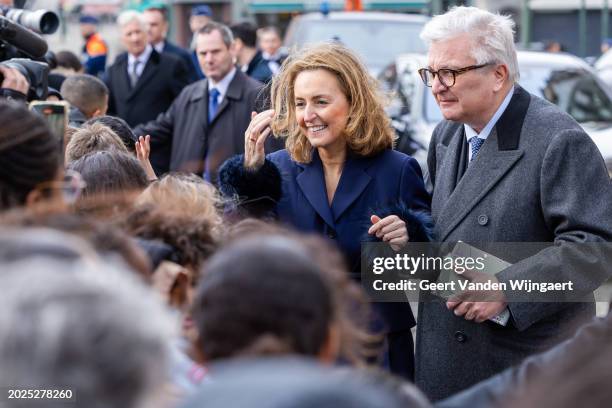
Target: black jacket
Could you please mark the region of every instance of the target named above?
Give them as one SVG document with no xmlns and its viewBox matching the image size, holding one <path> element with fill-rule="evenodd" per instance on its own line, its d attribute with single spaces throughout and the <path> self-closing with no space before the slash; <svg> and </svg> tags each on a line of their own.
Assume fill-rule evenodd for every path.
<svg viewBox="0 0 612 408">
<path fill-rule="evenodd" d="M 177 57 L 166 53 L 160 54 L 153 50 L 145 67 L 134 88 L 131 87 L 128 75 L 128 57 L 126 53 L 119 55 L 112 66 L 107 69 L 105 80 L 110 92 L 108 114 L 118 116 L 125 120 L 131 127 L 153 120 L 161 113 L 165 111 L 188 83 L 188 75 L 186 65 Z"/>
<path fill-rule="evenodd" d="M 245 72 L 248 76 L 261 82 L 265 84 L 271 81 L 273 74 L 268 65 L 267 61 L 263 59 L 261 51 L 258 51 L 249 63 Z"/>
<path fill-rule="evenodd" d="M 174 55 L 180 58 L 184 63 L 187 68 L 189 83 L 192 83 L 199 79 L 198 75 L 192 61 L 190 53 L 186 50 L 172 43 L 165 39 L 164 44 L 163 53 L 166 53 Z"/>
</svg>

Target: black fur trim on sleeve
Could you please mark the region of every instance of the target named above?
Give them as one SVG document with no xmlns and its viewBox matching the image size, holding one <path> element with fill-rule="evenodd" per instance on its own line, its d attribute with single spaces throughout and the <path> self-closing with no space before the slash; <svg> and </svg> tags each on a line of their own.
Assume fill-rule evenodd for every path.
<svg viewBox="0 0 612 408">
<path fill-rule="evenodd" d="M 244 155 L 237 155 L 230 158 L 224 162 L 219 171 L 219 177 L 218 184 L 220 192 L 224 197 L 232 200 L 237 210 L 244 216 L 258 217 L 269 217 L 274 211 L 276 203 L 280 200 L 282 194 L 281 183 L 281 175 L 276 165 L 270 161 L 266 159 L 263 166 L 258 171 L 250 171 L 244 167 Z"/>
</svg>

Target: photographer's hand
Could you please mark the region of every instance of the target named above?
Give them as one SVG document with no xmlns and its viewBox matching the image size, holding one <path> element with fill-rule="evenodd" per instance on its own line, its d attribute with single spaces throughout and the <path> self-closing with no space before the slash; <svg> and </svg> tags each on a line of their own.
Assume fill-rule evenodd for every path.
<svg viewBox="0 0 612 408">
<path fill-rule="evenodd" d="M 4 78 L 1 84 L 0 83 L 0 88 L 5 89 L 10 89 L 21 93 L 24 95 L 28 95 L 29 84 L 28 80 L 17 70 L 0 64 L 0 72 Z"/>
</svg>

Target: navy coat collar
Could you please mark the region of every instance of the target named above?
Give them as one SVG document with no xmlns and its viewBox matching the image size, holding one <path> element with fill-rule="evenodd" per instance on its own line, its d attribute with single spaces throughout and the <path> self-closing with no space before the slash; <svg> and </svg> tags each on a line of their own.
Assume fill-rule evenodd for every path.
<svg viewBox="0 0 612 408">
<path fill-rule="evenodd" d="M 309 203 L 314 209 L 329 226 L 334 228 L 338 220 L 364 191 L 370 182 L 372 178 L 367 171 L 372 162 L 371 158 L 362 157 L 349 153 L 330 207 L 328 203 L 323 167 L 318 152 L 314 149 L 310 163 L 297 163 L 303 170 L 297 177 L 297 182 Z"/>
</svg>

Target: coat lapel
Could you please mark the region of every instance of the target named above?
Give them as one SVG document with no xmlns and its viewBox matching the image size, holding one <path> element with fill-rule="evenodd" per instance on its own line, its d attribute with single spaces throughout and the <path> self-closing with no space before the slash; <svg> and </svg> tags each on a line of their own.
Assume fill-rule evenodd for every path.
<svg viewBox="0 0 612 408">
<path fill-rule="evenodd" d="M 439 143 L 436 147 L 436 163 L 442 163 L 436 170 L 435 184 L 435 195 L 440 198 L 435 202 L 440 203 L 446 203 L 455 188 L 459 170 L 459 166 L 461 162 L 461 155 L 463 151 L 462 146 L 464 135 L 463 126 L 458 126 L 448 146 Z M 432 208 L 435 217 L 435 212 L 441 208 Z"/>
<path fill-rule="evenodd" d="M 128 61 L 127 54 L 123 54 L 123 55 L 117 58 L 122 58 L 118 65 L 118 69 L 116 75 L 111 79 L 114 80 L 117 76 L 119 83 L 116 89 L 121 90 L 121 97 L 125 96 L 127 94 L 130 98 L 131 88 L 128 72 Z"/>
<path fill-rule="evenodd" d="M 350 206 L 363 192 L 371 180 L 371 176 L 366 171 L 369 159 L 355 156 L 349 154 L 343 169 L 341 177 L 333 199 L 331 209 L 336 222 L 341 216 Z"/>
<path fill-rule="evenodd" d="M 443 241 L 449 234 L 489 192 L 508 172 L 523 154 L 523 150 L 503 151 L 497 151 L 497 137 L 495 129 L 483 145 L 476 159 L 471 163 L 457 186 L 448 199 L 437 221 L 438 225 L 443 226 L 438 239 Z"/>
<path fill-rule="evenodd" d="M 323 220 L 330 226 L 335 228 L 334 219 L 327 198 L 324 175 L 322 165 L 315 149 L 311 162 L 307 164 L 299 164 L 304 169 L 297 177 L 297 182 L 304 195 L 310 204 Z"/>
<path fill-rule="evenodd" d="M 510 170 L 523 155 L 523 150 L 519 148 L 520 134 L 530 100 L 530 95 L 516 84 L 515 92 L 509 105 L 482 147 L 480 151 L 450 195 L 444 196 L 448 191 L 448 186 L 442 185 L 440 189 L 442 194 L 439 199 L 448 197 L 436 221 L 438 240 L 444 241 L 452 231 Z M 457 179 L 452 175 L 453 170 L 446 168 L 437 180 L 443 183 L 449 183 Z M 447 154 L 451 154 L 451 146 L 463 143 L 463 130 L 460 136 L 456 134 L 451 145 Z M 458 160 L 458 156 L 451 156 Z"/>
</svg>

